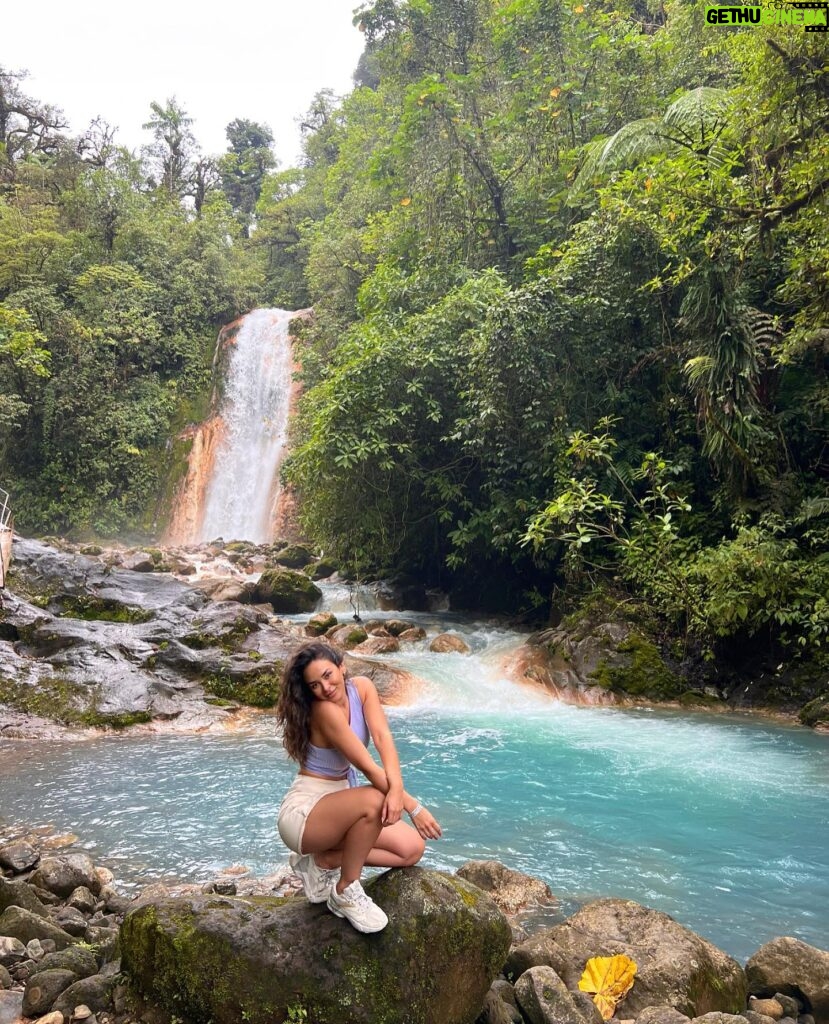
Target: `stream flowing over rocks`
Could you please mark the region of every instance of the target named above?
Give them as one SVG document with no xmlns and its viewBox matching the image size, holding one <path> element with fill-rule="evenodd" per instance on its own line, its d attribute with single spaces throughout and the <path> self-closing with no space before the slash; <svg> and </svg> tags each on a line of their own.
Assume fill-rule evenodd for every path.
<svg viewBox="0 0 829 1024">
<path fill-rule="evenodd" d="M 112 874 L 84 853 L 49 849 L 41 834 L 0 834 L 0 1022 L 122 1024 L 243 1024 L 295 1021 L 334 1024 L 602 1024 L 602 1014 L 578 984 L 589 958 L 625 953 L 638 963 L 633 987 L 619 1005 L 611 1024 L 829 1024 L 829 953 L 784 936 L 762 946 L 743 966 L 666 915 L 627 900 L 594 900 L 556 927 L 525 937 L 513 913 L 552 898 L 544 884 L 494 861 L 469 862 L 454 875 L 418 868 L 396 869 L 377 874 L 366 887 L 390 918 L 386 930 L 364 936 L 321 906 L 308 904 L 288 869 L 276 876 L 254 880 L 235 867 L 208 884 L 170 887 L 155 883 L 131 899 L 119 893 Z"/>
</svg>

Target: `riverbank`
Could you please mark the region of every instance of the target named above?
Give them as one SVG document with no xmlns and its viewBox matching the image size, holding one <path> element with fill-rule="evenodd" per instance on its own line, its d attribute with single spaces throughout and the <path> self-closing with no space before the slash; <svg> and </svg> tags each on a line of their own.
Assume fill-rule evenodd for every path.
<svg viewBox="0 0 829 1024">
<path fill-rule="evenodd" d="M 0 829 L 0 1019 L 53 1023 L 124 1024 L 198 1020 L 208 1002 L 213 1017 L 234 1023 L 313 1019 L 318 1024 L 362 1024 L 379 1020 L 412 1024 L 438 1019 L 463 1024 L 600 1024 L 608 1018 L 647 1024 L 825 1024 L 829 1019 L 829 952 L 783 937 L 762 945 L 743 966 L 670 917 L 627 900 L 596 900 L 558 924 L 528 933 L 514 915 L 531 904 L 539 908 L 555 899 L 543 883 L 491 861 L 465 863 L 453 877 L 417 868 L 380 873 L 368 886 L 390 915 L 389 928 L 369 942 L 333 916 L 307 903 L 289 869 L 269 878 L 251 879 L 243 866 L 232 866 L 208 883 L 172 886 L 155 884 L 130 897 L 119 891 L 112 872 L 73 847 L 76 837 Z M 600 1004 L 584 993 L 583 975 L 592 957 L 621 956 L 629 964 L 629 983 Z M 383 961 L 396 972 L 392 989 L 380 982 Z M 327 996 L 329 974 L 337 979 L 335 1002 Z M 303 952 L 307 946 L 329 950 L 323 958 Z M 460 926 L 465 938 L 459 946 L 452 937 Z M 383 951 L 390 942 L 397 952 L 391 958 Z M 245 928 L 227 925 L 238 916 Z M 401 993 L 400 1006 L 389 992 Z"/>
</svg>

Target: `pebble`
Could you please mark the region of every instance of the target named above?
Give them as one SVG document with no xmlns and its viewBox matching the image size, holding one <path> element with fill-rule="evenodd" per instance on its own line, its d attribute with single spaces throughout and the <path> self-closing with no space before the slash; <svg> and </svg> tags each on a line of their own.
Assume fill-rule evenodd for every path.
<svg viewBox="0 0 829 1024">
<path fill-rule="evenodd" d="M 760 999 L 751 997 L 749 1001 L 749 1008 L 756 1013 L 760 1013 L 772 1018 L 776 1021 L 780 1021 L 785 1014 L 780 1002 L 773 998 Z"/>
<path fill-rule="evenodd" d="M 33 1024 L 64 1024 L 64 1018 L 62 1013 L 58 1011 L 53 1011 L 37 1019 Z"/>
</svg>

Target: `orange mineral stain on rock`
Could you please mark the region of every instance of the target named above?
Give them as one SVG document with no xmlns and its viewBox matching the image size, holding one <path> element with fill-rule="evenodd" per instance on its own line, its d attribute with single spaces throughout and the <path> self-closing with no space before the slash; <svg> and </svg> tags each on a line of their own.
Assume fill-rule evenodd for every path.
<svg viewBox="0 0 829 1024">
<path fill-rule="evenodd" d="M 176 493 L 170 525 L 164 539 L 165 544 L 188 544 L 200 535 L 203 520 L 205 496 L 215 461 L 217 450 L 223 439 L 226 427 L 221 417 L 215 415 L 198 426 L 189 428 L 179 436 L 180 440 L 192 439 L 187 472 Z"/>
<path fill-rule="evenodd" d="M 551 697 L 564 703 L 583 706 L 613 706 L 625 703 L 615 694 L 597 685 L 586 685 L 580 681 L 566 659 L 549 651 L 545 647 L 525 644 L 509 654 L 502 663 L 502 668 L 506 676 L 514 682 L 547 692 Z"/>
</svg>

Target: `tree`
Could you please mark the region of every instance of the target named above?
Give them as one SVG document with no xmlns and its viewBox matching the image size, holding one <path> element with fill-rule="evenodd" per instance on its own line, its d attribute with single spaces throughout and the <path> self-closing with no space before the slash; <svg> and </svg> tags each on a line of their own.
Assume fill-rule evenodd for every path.
<svg viewBox="0 0 829 1024">
<path fill-rule="evenodd" d="M 273 136 L 269 127 L 246 119 L 235 119 L 225 128 L 229 144 L 228 152 L 221 157 L 218 167 L 223 190 L 242 227 L 245 237 L 249 237 L 255 210 L 266 175 L 278 164 L 272 152 Z"/>
<path fill-rule="evenodd" d="M 150 104 L 152 116 L 142 127 L 153 132 L 154 142 L 146 149 L 152 160 L 157 177 L 155 183 L 173 199 L 182 199 L 190 188 L 192 167 L 196 157 L 197 144 L 191 129 L 193 121 L 173 96 L 167 100 L 165 107 L 155 101 Z"/>
<path fill-rule="evenodd" d="M 27 96 L 21 89 L 21 83 L 28 76 L 25 71 L 9 71 L 0 66 L 0 176 L 5 166 L 7 176 L 13 176 L 15 162 L 37 154 L 49 155 L 54 153 L 63 139 L 61 132 L 68 126 L 62 112 L 56 108 L 41 103 Z"/>
</svg>

